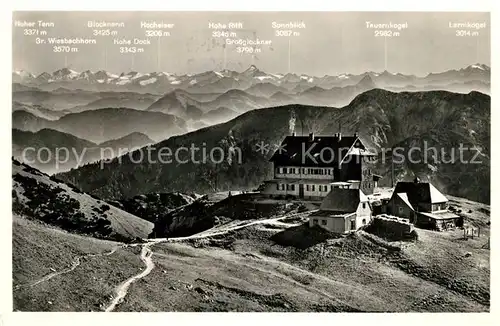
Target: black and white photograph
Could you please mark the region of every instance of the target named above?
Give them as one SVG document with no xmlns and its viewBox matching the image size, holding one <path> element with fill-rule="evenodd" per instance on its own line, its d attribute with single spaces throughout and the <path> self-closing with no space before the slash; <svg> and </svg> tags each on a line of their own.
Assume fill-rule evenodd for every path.
<svg viewBox="0 0 500 326">
<path fill-rule="evenodd" d="M 12 138 L 12 312 L 317 312 L 340 313 L 378 312 L 397 313 L 490 312 L 491 94 L 491 20 L 490 12 L 388 11 L 14 11 L 12 15 L 11 128 Z"/>
</svg>

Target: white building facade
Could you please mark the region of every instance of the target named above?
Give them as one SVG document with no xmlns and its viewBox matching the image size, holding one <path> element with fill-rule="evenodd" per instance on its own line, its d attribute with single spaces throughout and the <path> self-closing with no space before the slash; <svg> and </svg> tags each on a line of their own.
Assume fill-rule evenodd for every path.
<svg viewBox="0 0 500 326">
<path fill-rule="evenodd" d="M 273 163 L 273 179 L 265 181 L 261 188 L 261 193 L 271 198 L 284 199 L 300 199 L 318 201 L 322 200 L 332 189 L 343 188 L 358 189 L 361 185 L 365 187 L 365 192 L 372 194 L 377 182 L 374 181 L 370 163 L 375 156 L 364 149 L 365 147 L 357 135 L 344 137 L 339 133 L 332 136 L 321 136 L 315 137 L 313 133 L 308 136 L 287 136 L 281 144 L 282 151 L 278 150 L 271 159 Z M 324 152 L 338 154 L 325 157 Z"/>
<path fill-rule="evenodd" d="M 356 231 L 369 223 L 372 218 L 372 210 L 367 196 L 360 189 L 346 189 L 336 188 L 330 191 L 323 201 L 319 211 L 312 214 L 309 219 L 309 227 L 318 226 L 335 233 L 344 234 Z"/>
</svg>

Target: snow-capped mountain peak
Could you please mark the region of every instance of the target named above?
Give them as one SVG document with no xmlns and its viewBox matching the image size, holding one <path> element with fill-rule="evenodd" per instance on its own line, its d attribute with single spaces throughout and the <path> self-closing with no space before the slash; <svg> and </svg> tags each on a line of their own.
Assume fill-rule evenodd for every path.
<svg viewBox="0 0 500 326">
<path fill-rule="evenodd" d="M 403 88 L 409 85 L 424 85 L 428 83 L 432 85 L 443 85 L 447 83 L 463 83 L 471 81 L 481 82 L 489 88 L 490 67 L 484 64 L 477 63 L 454 70 L 448 70 L 443 72 L 431 73 L 426 76 L 419 77 L 400 73 L 391 73 L 387 71 L 377 72 L 369 71 L 359 74 L 342 73 L 338 75 L 325 75 L 321 77 L 305 74 L 285 73 L 287 74 L 270 73 L 258 69 L 255 65 L 251 65 L 243 71 L 235 71 L 226 69 L 219 71 L 212 70 L 196 74 L 178 74 L 160 71 L 147 73 L 132 71 L 115 74 L 103 70 L 97 71 L 85 70 L 80 73 L 66 67 L 51 73 L 44 72 L 36 77 L 28 71 L 22 70 L 13 70 L 12 75 L 13 82 L 28 85 L 33 84 L 38 87 L 44 88 L 47 83 L 47 89 L 52 89 L 60 86 L 70 89 L 86 89 L 87 84 L 89 89 L 95 90 L 94 84 L 100 84 L 107 90 L 124 89 L 137 90 L 147 88 L 147 92 L 155 93 L 167 91 L 174 89 L 184 89 L 193 88 L 194 92 L 206 87 L 213 93 L 226 91 L 232 88 L 247 88 L 262 83 L 272 84 L 283 88 L 282 91 L 301 92 L 315 86 L 320 86 L 326 89 L 339 88 L 359 84 L 363 86 L 375 86 L 385 88 Z M 59 82 L 65 86 L 57 85 Z"/>
<path fill-rule="evenodd" d="M 490 67 L 485 64 L 481 64 L 477 63 L 478 64 L 473 64 L 467 67 L 466 69 L 476 69 L 486 71 L 490 71 Z"/>
<path fill-rule="evenodd" d="M 258 69 L 255 65 L 251 65 L 246 71 L 257 71 Z"/>
<path fill-rule="evenodd" d="M 68 68 L 62 68 L 62 69 L 55 71 L 52 75 L 52 80 L 71 80 L 76 78 L 81 74 L 77 72 Z"/>
<path fill-rule="evenodd" d="M 19 70 L 14 70 L 16 71 L 12 72 L 20 77 L 25 78 L 34 78 L 34 75 L 29 72 L 25 70 L 21 70 L 23 69 Z"/>
</svg>

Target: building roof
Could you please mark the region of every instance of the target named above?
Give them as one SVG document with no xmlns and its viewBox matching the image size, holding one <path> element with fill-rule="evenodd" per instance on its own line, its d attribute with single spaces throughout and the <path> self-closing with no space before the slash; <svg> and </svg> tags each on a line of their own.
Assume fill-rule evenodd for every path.
<svg viewBox="0 0 500 326">
<path fill-rule="evenodd" d="M 418 207 L 417 203 L 441 203 L 446 202 L 449 200 L 430 183 L 426 182 L 398 182 L 392 195 L 405 193 L 409 203 L 414 207 Z"/>
<path fill-rule="evenodd" d="M 332 184 L 330 185 L 339 186 L 352 185 L 352 182 L 336 181 L 330 183 Z"/>
<path fill-rule="evenodd" d="M 310 217 L 315 217 L 334 218 L 344 218 L 352 216 L 355 212 L 348 213 L 333 211 L 329 211 L 325 210 L 323 211 L 319 210 L 311 214 Z"/>
<path fill-rule="evenodd" d="M 368 198 L 366 196 L 361 190 L 357 189 L 351 189 L 333 188 L 327 195 L 322 202 L 320 208 L 321 211 L 332 211 L 340 213 L 351 213 L 356 211 L 358 206 L 360 202 L 368 202 Z"/>
<path fill-rule="evenodd" d="M 355 155 L 356 151 L 352 151 L 352 147 L 356 144 L 360 149 L 366 149 L 358 136 L 341 136 L 340 139 L 336 136 L 313 136 L 287 136 L 280 145 L 281 151 L 278 149 L 269 160 L 278 165 L 307 166 L 327 166 L 338 165 L 350 150 Z M 323 150 L 323 158 L 322 160 L 320 154 Z"/>
<path fill-rule="evenodd" d="M 410 208 L 413 210 L 414 210 L 414 209 L 410 202 L 409 201 L 407 194 L 408 193 L 397 193 L 397 196 L 401 198 L 408 206 Z"/>
<path fill-rule="evenodd" d="M 441 220 L 448 219 L 454 219 L 459 218 L 459 216 L 451 212 L 446 211 L 444 212 L 438 212 L 434 213 L 424 212 L 419 212 L 419 214 L 421 214 L 430 218 L 435 219 Z"/>
</svg>

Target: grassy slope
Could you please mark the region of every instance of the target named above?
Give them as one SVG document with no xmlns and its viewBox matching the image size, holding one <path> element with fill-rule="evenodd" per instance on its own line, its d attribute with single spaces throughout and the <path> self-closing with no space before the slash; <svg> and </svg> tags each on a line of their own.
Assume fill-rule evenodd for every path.
<svg viewBox="0 0 500 326">
<path fill-rule="evenodd" d="M 70 198 L 74 198 L 80 205 L 78 211 L 83 213 L 86 219 L 92 220 L 93 208 L 101 208 L 105 203 L 87 194 L 76 191 L 63 183 L 52 180 L 46 175 L 22 165 L 18 165 L 12 164 L 12 175 L 20 174 L 21 176 L 36 180 L 37 182 L 46 186 L 44 191 L 50 192 L 59 187 L 63 189 L 62 193 L 67 194 Z M 129 238 L 135 238 L 137 237 L 146 238 L 151 231 L 153 227 L 152 223 L 121 210 L 109 204 L 109 209 L 105 212 L 107 220 L 111 221 L 111 228 L 113 232 L 121 236 Z M 26 205 L 27 199 L 25 195 L 27 185 L 17 181 L 13 181 L 13 188 L 16 192 L 22 204 Z M 46 204 L 41 201 L 39 205 Z M 58 223 L 56 220 L 54 223 Z"/>
<path fill-rule="evenodd" d="M 272 223 L 241 229 L 226 235 L 180 243 L 166 243 L 152 246 L 155 268 L 148 276 L 132 284 L 123 303 L 119 304 L 116 311 L 427 311 L 435 312 L 454 311 L 489 311 L 489 249 L 481 248 L 488 240 L 487 233 L 477 239 L 464 241 L 460 230 L 453 232 L 434 232 L 419 229 L 419 241 L 401 246 L 401 251 L 392 251 L 371 241 L 363 232 L 344 238 L 339 238 L 301 226 L 298 219 L 282 223 Z M 138 257 L 138 248 L 124 250 L 120 249 L 110 256 L 87 259 L 72 272 L 59 276 L 31 288 L 21 288 L 14 292 L 15 310 L 102 310 L 109 302 L 114 287 L 144 268 Z M 31 281 L 49 273 L 50 266 L 58 270 L 67 266 L 74 256 L 80 253 L 109 251 L 113 243 L 69 234 L 44 227 L 30 221 L 14 219 L 14 284 Z M 472 210 L 477 222 L 487 207 L 454 197 L 455 205 L 464 210 Z M 307 249 L 298 249 L 300 244 L 307 244 Z M 393 248 L 401 243 L 392 243 Z"/>
<path fill-rule="evenodd" d="M 14 290 L 14 310 L 27 311 L 79 311 L 100 310 L 100 304 L 106 304 L 116 285 L 140 270 L 143 266 L 134 249 L 119 249 L 114 253 L 108 256 L 92 257 L 82 259 L 81 264 L 71 272 L 56 276 L 47 281 L 31 287 L 23 286 Z M 13 222 L 13 287 L 30 284 L 44 276 L 53 272 L 50 268 L 60 271 L 70 266 L 72 261 L 78 256 L 108 252 L 122 244 L 72 234 L 15 216 Z"/>
<path fill-rule="evenodd" d="M 442 286 L 408 273 L 385 261 L 378 262 L 378 257 L 364 257 L 363 253 L 356 257 L 344 257 L 340 251 L 327 247 L 325 256 L 318 261 L 320 249 L 316 248 L 300 259 L 294 250 L 263 243 L 262 239 L 236 240 L 234 251 L 215 248 L 194 249 L 186 244 L 165 244 L 157 246 L 153 258 L 157 266 L 149 276 L 132 285 L 126 301 L 118 307 L 118 311 L 357 311 L 486 311 L 487 307 L 459 293 L 453 292 Z M 433 305 L 431 299 L 440 303 Z"/>
<path fill-rule="evenodd" d="M 401 251 L 389 251 L 371 241 L 361 234 L 341 239 L 331 239 L 311 246 L 305 250 L 286 245 L 296 241 L 300 233 L 313 234 L 306 228 L 289 228 L 286 232 L 284 227 L 276 224 L 246 228 L 215 240 L 202 240 L 181 244 L 160 244 L 153 247 L 156 268 L 147 277 L 132 285 L 125 302 L 118 306 L 118 311 L 350 311 L 428 311 L 433 312 L 456 311 L 489 311 L 489 249 L 481 248 L 488 240 L 487 236 L 467 241 L 460 240 L 462 231 L 436 232 L 419 229 L 419 241 L 404 245 Z M 459 200 L 459 208 L 473 204 L 469 201 Z M 483 204 L 476 204 L 474 212 Z M 278 239 L 279 245 L 271 239 Z"/>
</svg>

